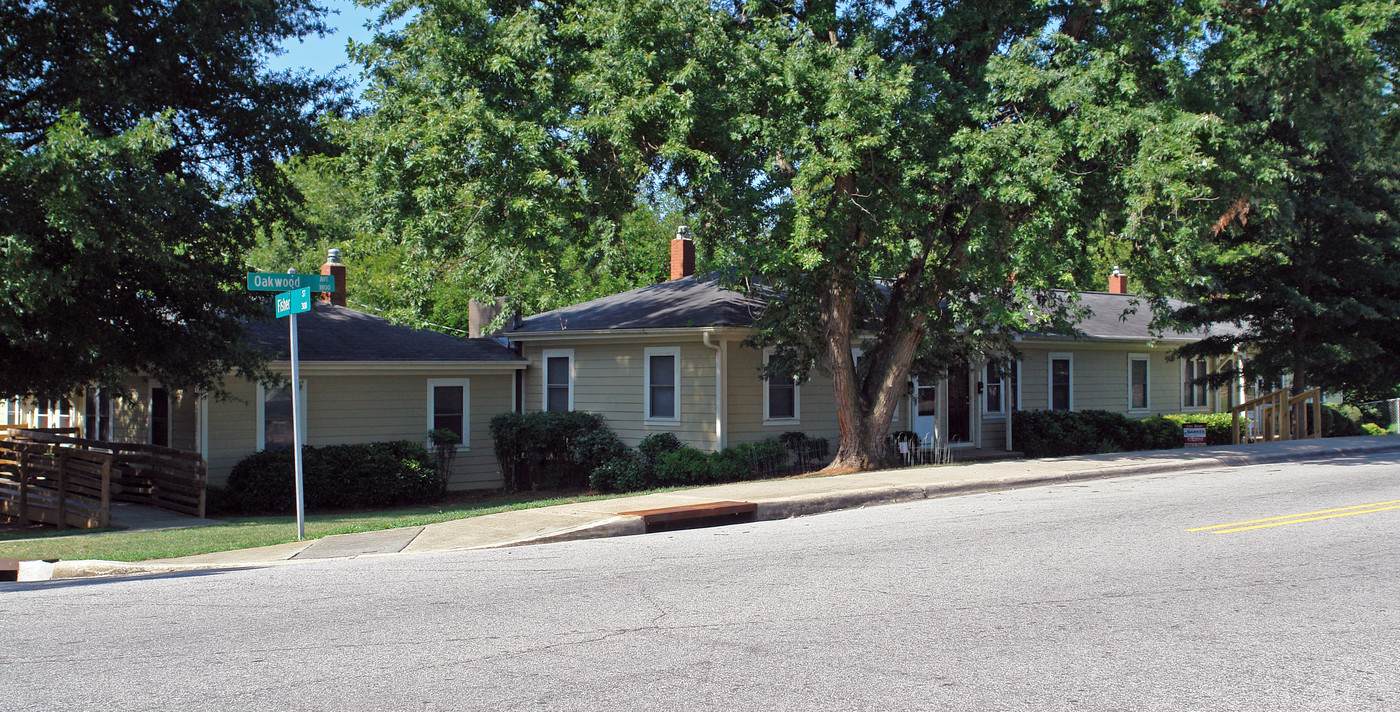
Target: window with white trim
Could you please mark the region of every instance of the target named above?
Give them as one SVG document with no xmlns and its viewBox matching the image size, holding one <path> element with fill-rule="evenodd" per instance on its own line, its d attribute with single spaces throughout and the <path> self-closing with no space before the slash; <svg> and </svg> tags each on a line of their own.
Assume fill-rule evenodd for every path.
<svg viewBox="0 0 1400 712">
<path fill-rule="evenodd" d="M 85 392 L 83 437 L 91 440 L 108 441 L 112 440 L 112 402 L 109 389 L 98 387 L 88 387 Z"/>
<path fill-rule="evenodd" d="M 72 426 L 72 411 L 70 403 L 65 399 L 43 401 L 35 410 L 33 427 L 40 429 L 51 428 L 67 428 Z"/>
<path fill-rule="evenodd" d="M 3 423 L 6 425 L 22 425 L 26 424 L 25 413 L 22 400 L 17 397 L 5 399 L 3 410 L 0 414 L 4 419 Z"/>
<path fill-rule="evenodd" d="M 293 413 L 290 384 L 285 384 L 277 387 L 269 388 L 259 384 L 258 389 L 257 414 L 257 450 L 292 448 L 294 444 Z M 304 445 L 307 439 L 306 416 L 304 407 L 299 415 Z M 302 403 L 306 404 L 306 380 L 302 379 L 299 390 Z"/>
<path fill-rule="evenodd" d="M 427 416 L 430 430 L 450 430 L 458 436 L 456 443 L 461 448 L 470 448 L 470 389 L 469 378 L 451 378 L 449 379 L 427 379 Z"/>
<path fill-rule="evenodd" d="M 574 409 L 573 387 L 574 383 L 574 357 L 572 349 L 560 349 L 558 350 L 544 350 L 542 356 L 544 363 L 542 402 L 542 409 L 546 411 L 569 411 Z"/>
<path fill-rule="evenodd" d="M 1149 391 L 1150 373 L 1149 357 L 1141 354 L 1128 354 L 1128 404 L 1129 410 L 1148 410 L 1150 406 L 1150 395 Z"/>
<path fill-rule="evenodd" d="M 1051 353 L 1049 357 L 1048 376 L 1048 406 L 1050 410 L 1073 410 L 1073 379 L 1072 354 L 1065 353 L 1059 354 Z"/>
<path fill-rule="evenodd" d="M 1183 360 L 1182 369 L 1183 376 L 1182 387 L 1182 408 L 1199 408 L 1208 406 L 1207 385 L 1205 379 L 1208 375 L 1207 361 L 1203 359 Z"/>
<path fill-rule="evenodd" d="M 764 396 L 764 413 L 765 421 L 781 421 L 785 423 L 794 423 L 800 419 L 800 388 L 794 375 L 786 374 L 776 374 L 765 381 Z M 763 360 L 766 366 L 769 362 L 773 353 L 771 349 L 765 349 Z"/>
<path fill-rule="evenodd" d="M 649 421 L 679 422 L 680 349 L 676 347 L 650 347 L 644 349 L 645 419 Z"/>
<path fill-rule="evenodd" d="M 984 386 L 983 391 L 985 400 L 984 413 L 991 415 L 1000 415 L 1004 413 L 1005 407 L 1003 375 L 1002 370 L 994 361 L 988 361 L 984 373 Z"/>
</svg>

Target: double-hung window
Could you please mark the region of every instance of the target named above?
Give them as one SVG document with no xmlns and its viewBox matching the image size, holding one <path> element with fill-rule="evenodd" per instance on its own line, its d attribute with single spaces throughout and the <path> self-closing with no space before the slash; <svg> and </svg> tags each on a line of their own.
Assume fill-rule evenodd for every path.
<svg viewBox="0 0 1400 712">
<path fill-rule="evenodd" d="M 1208 374 L 1206 359 L 1192 359 L 1183 361 L 1182 404 L 1183 408 L 1199 408 L 1208 406 L 1206 378 Z"/>
<path fill-rule="evenodd" d="M 544 370 L 542 403 L 544 411 L 568 411 L 574 409 L 573 383 L 574 379 L 574 358 L 572 349 L 545 350 L 542 355 L 544 362 Z"/>
<path fill-rule="evenodd" d="M 92 440 L 110 441 L 112 437 L 111 419 L 112 413 L 112 405 L 109 389 L 97 387 L 88 387 L 85 392 L 84 423 L 83 433 L 85 438 Z"/>
<path fill-rule="evenodd" d="M 1150 409 L 1149 390 L 1149 357 L 1141 354 L 1128 354 L 1128 402 L 1129 410 L 1146 410 Z"/>
<path fill-rule="evenodd" d="M 644 349 L 645 413 L 645 420 L 664 424 L 678 423 L 680 419 L 679 408 L 680 358 L 679 347 L 653 347 Z"/>
<path fill-rule="evenodd" d="M 259 385 L 257 445 L 259 450 L 292 448 L 294 444 L 293 413 L 291 390 L 290 385 L 269 388 Z M 305 407 L 299 417 L 304 444 L 307 438 Z M 306 383 L 304 378 L 299 386 L 302 403 L 306 404 Z"/>
<path fill-rule="evenodd" d="M 430 430 L 449 430 L 457 435 L 456 445 L 463 448 L 469 447 L 470 425 L 469 419 L 470 391 L 469 379 L 463 378 L 451 379 L 427 379 L 427 416 Z"/>
<path fill-rule="evenodd" d="M 776 373 L 767 379 L 764 391 L 765 421 L 780 421 L 787 423 L 798 421 L 800 416 L 800 388 L 794 375 L 787 373 Z M 771 360 L 772 350 L 765 350 L 764 355 L 765 365 Z"/>
<path fill-rule="evenodd" d="M 1067 353 L 1056 354 L 1052 352 L 1049 356 L 1049 401 L 1048 405 L 1050 410 L 1073 410 L 1073 380 L 1072 355 Z"/>
</svg>

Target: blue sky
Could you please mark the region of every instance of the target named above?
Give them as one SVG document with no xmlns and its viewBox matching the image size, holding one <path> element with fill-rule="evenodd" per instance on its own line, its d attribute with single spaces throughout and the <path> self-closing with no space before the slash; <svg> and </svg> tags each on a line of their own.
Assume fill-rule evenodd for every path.
<svg viewBox="0 0 1400 712">
<path fill-rule="evenodd" d="M 317 75 L 333 73 L 340 66 L 339 75 L 354 81 L 358 80 L 359 68 L 352 64 L 346 54 L 346 46 L 350 38 L 363 43 L 373 36 L 364 26 L 379 15 L 379 9 L 369 9 L 356 6 L 352 0 L 322 0 L 331 12 L 326 18 L 327 25 L 336 31 L 323 38 L 309 37 L 300 42 L 292 41 L 283 45 L 284 53 L 267 59 L 267 67 L 272 70 L 295 69 L 308 69 Z"/>
</svg>

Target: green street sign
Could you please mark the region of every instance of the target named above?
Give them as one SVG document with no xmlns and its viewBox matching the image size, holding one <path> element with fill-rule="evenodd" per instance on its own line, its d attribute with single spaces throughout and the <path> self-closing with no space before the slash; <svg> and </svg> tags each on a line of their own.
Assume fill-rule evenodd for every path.
<svg viewBox="0 0 1400 712">
<path fill-rule="evenodd" d="M 311 307 L 310 288 L 301 288 L 277 295 L 275 299 L 276 307 L 276 316 L 279 318 L 309 311 Z"/>
<path fill-rule="evenodd" d="M 306 288 L 316 292 L 335 292 L 335 280 L 333 275 L 277 273 L 248 273 L 247 289 L 255 291 L 285 291 Z"/>
</svg>

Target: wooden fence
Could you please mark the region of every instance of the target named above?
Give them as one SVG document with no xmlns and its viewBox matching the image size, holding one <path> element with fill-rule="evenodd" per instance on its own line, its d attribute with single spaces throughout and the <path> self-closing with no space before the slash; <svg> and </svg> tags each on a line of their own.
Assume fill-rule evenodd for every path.
<svg viewBox="0 0 1400 712">
<path fill-rule="evenodd" d="M 85 440 L 54 432 L 11 428 L 0 444 L 0 513 L 27 522 L 42 522 L 65 527 L 96 528 L 109 526 L 111 501 L 123 501 L 149 505 L 204 518 L 207 477 L 205 464 L 200 454 L 152 445 Z"/>
<path fill-rule="evenodd" d="M 1255 429 L 1252 441 L 1284 440 L 1322 437 L 1322 415 L 1321 406 L 1322 398 L 1320 389 L 1314 389 L 1289 397 L 1287 389 L 1280 389 L 1230 408 L 1232 419 L 1232 441 L 1237 444 L 1241 443 L 1240 418 L 1243 413 L 1258 408 L 1260 414 L 1254 419 Z M 1311 399 L 1311 409 L 1306 403 Z"/>
</svg>

